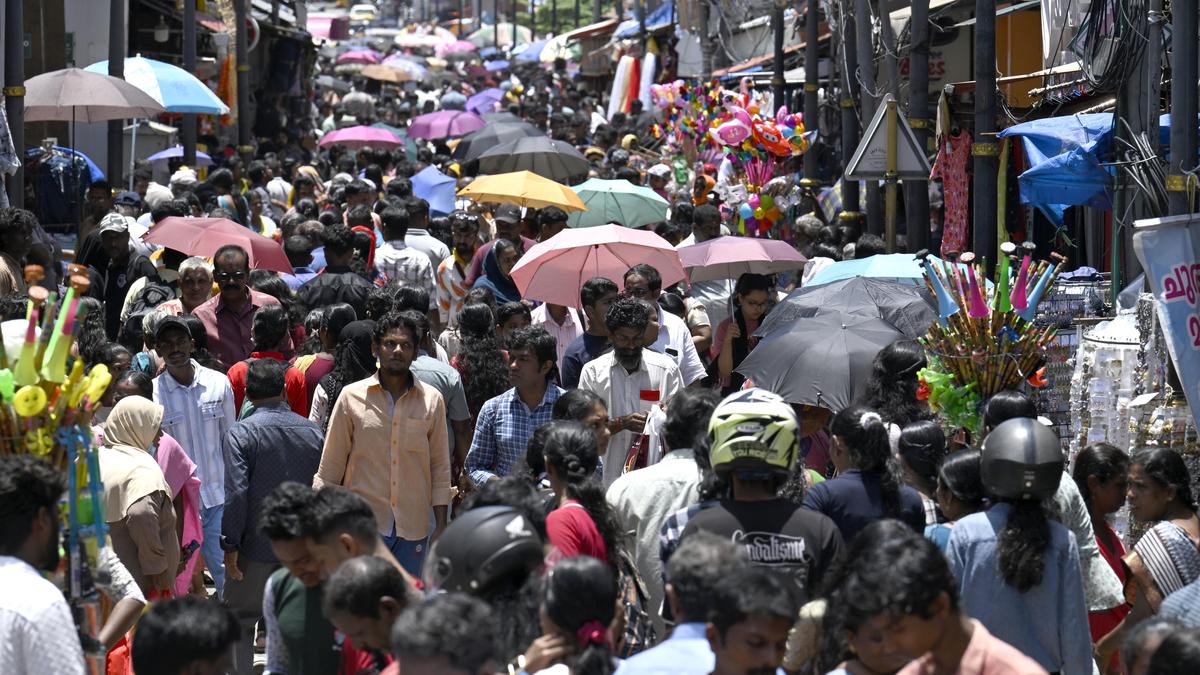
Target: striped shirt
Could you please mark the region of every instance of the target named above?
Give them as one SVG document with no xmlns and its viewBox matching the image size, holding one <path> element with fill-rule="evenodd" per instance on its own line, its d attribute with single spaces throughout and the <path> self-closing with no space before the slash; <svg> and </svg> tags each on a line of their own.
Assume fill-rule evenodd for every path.
<svg viewBox="0 0 1200 675">
<path fill-rule="evenodd" d="M 204 509 L 225 504 L 224 482 L 225 469 L 222 441 L 225 434 L 236 420 L 233 391 L 226 376 L 217 371 L 201 366 L 192 359 L 194 374 L 191 384 L 186 386 L 180 383 L 166 370 L 154 380 L 154 401 L 164 406 L 163 430 L 177 440 L 187 454 L 197 464 L 197 474 L 201 482 L 201 501 Z"/>
<path fill-rule="evenodd" d="M 428 256 L 415 249 L 408 247 L 402 239 L 387 242 L 376 250 L 374 264 L 378 272 L 389 279 L 398 279 L 413 286 L 424 289 L 430 294 L 430 310 L 436 306 L 433 272 Z"/>
</svg>

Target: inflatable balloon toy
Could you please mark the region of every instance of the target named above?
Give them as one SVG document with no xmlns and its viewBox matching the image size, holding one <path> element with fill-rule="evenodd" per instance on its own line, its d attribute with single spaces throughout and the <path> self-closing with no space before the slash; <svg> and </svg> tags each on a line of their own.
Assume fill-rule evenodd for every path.
<svg viewBox="0 0 1200 675">
<path fill-rule="evenodd" d="M 752 127 L 754 137 L 771 154 L 782 157 L 790 156 L 793 148 L 774 123 L 760 120 L 755 121 Z"/>
</svg>

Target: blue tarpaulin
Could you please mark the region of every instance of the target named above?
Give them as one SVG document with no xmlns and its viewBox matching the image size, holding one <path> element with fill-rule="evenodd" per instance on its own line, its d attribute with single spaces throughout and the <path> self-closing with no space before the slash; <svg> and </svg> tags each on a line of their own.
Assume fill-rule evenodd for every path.
<svg viewBox="0 0 1200 675">
<path fill-rule="evenodd" d="M 648 32 L 656 30 L 671 23 L 673 3 L 665 2 L 646 15 L 645 25 Z M 624 39 L 638 37 L 640 26 L 635 14 L 633 18 L 620 24 L 614 32 L 615 38 Z"/>
</svg>

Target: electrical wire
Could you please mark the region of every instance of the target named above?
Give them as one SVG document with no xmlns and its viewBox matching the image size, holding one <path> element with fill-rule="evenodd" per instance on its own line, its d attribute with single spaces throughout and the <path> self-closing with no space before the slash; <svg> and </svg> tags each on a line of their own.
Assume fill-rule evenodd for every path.
<svg viewBox="0 0 1200 675">
<path fill-rule="evenodd" d="M 1077 33 L 1068 46 L 1078 58 L 1084 74 L 1090 84 L 1098 91 L 1115 91 L 1133 76 L 1147 44 L 1146 30 L 1149 18 L 1149 6 L 1147 0 L 1092 0 Z"/>
</svg>

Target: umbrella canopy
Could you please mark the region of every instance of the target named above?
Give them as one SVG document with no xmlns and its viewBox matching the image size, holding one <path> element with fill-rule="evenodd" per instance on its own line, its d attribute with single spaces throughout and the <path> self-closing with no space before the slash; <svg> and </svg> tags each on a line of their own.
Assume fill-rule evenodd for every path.
<svg viewBox="0 0 1200 675">
<path fill-rule="evenodd" d="M 449 54 L 455 53 L 474 52 L 478 49 L 474 43 L 464 40 L 456 40 L 453 42 L 439 44 L 436 49 L 436 53 L 440 56 L 444 57 Z"/>
<path fill-rule="evenodd" d="M 654 233 L 613 226 L 602 226 L 580 230 L 565 230 L 529 249 L 511 271 L 512 278 L 524 298 L 579 308 L 581 304 L 579 290 L 583 283 L 592 277 L 601 276 L 614 280 L 622 287 L 625 272 L 636 264 L 649 264 L 660 272 L 665 287 L 684 279 L 684 273 L 677 253 L 670 243 Z"/>
<path fill-rule="evenodd" d="M 871 278 L 857 277 L 815 287 L 805 286 L 792 292 L 769 313 L 755 334 L 762 336 L 771 335 L 807 318 L 827 312 L 835 312 L 880 318 L 908 337 L 914 339 L 924 335 L 938 316 L 936 303 L 924 287 Z"/>
<path fill-rule="evenodd" d="M 587 175 L 590 165 L 584 156 L 570 144 L 543 136 L 522 138 L 493 147 L 479 156 L 479 167 L 481 172 L 494 174 L 526 170 L 558 182 L 568 184 Z"/>
<path fill-rule="evenodd" d="M 826 284 L 836 281 L 857 277 L 867 277 L 888 280 L 915 285 L 924 286 L 924 273 L 920 262 L 911 254 L 874 254 L 866 258 L 835 262 L 816 273 L 804 286 L 808 287 Z M 942 262 L 936 256 L 930 256 L 930 260 L 938 264 Z"/>
<path fill-rule="evenodd" d="M 483 128 L 486 124 L 483 119 L 474 113 L 461 111 L 439 111 L 415 117 L 409 125 L 409 135 L 414 138 L 437 139 L 464 135 Z"/>
<path fill-rule="evenodd" d="M 487 71 L 492 72 L 504 70 L 510 67 L 510 62 L 506 60 L 493 60 L 484 62 L 484 67 Z"/>
<path fill-rule="evenodd" d="M 513 46 L 513 27 L 511 23 L 504 22 L 497 25 L 488 25 L 484 26 L 467 37 L 468 41 L 481 48 L 493 45 L 494 42 L 500 46 Z M 518 25 L 516 44 L 528 44 L 532 39 L 531 31 L 526 27 Z M 498 29 L 495 41 L 493 35 Z"/>
<path fill-rule="evenodd" d="M 763 338 L 735 370 L 753 382 L 757 386 L 774 392 L 790 403 L 817 405 L 837 412 L 850 405 L 861 393 L 872 371 L 872 363 L 878 351 L 896 341 L 908 338 L 882 318 L 831 312 L 799 320 L 788 329 Z"/>
<path fill-rule="evenodd" d="M 466 104 L 466 109 L 470 111 L 482 114 L 494 112 L 498 103 L 504 98 L 505 91 L 495 87 L 492 87 L 479 92 L 467 99 Z"/>
<path fill-rule="evenodd" d="M 180 113 L 229 114 L 229 107 L 205 84 L 188 71 L 171 64 L 138 56 L 124 59 L 124 80 L 148 94 L 169 112 Z M 109 65 L 107 60 L 87 66 L 86 71 L 107 75 Z"/>
<path fill-rule="evenodd" d="M 177 145 L 154 154 L 148 157 L 147 161 L 153 162 L 164 161 L 183 157 L 183 146 Z M 209 166 L 213 164 L 211 157 L 205 153 L 198 150 L 196 152 L 196 166 Z"/>
<path fill-rule="evenodd" d="M 433 166 L 429 166 L 411 177 L 412 192 L 414 196 L 427 200 L 431 214 L 444 215 L 454 210 L 456 181 L 453 177 L 443 174 Z"/>
<path fill-rule="evenodd" d="M 549 40 L 538 40 L 513 49 L 512 53 L 517 61 L 538 62 L 541 54 L 548 44 Z"/>
<path fill-rule="evenodd" d="M 407 130 L 395 127 L 382 122 L 376 122 L 369 126 L 386 130 L 404 140 L 404 145 L 407 159 L 411 162 L 416 160 L 417 156 L 418 148 L 415 141 L 407 137 Z"/>
<path fill-rule="evenodd" d="M 144 117 L 154 117 L 165 111 L 163 106 L 142 90 L 124 80 L 75 68 L 69 68 L 39 75 L 25 81 L 24 116 L 26 122 L 43 121 L 92 122 Z"/>
<path fill-rule="evenodd" d="M 327 75 L 321 75 L 316 78 L 315 84 L 321 87 L 332 90 L 336 92 L 345 93 L 351 91 L 351 86 L 343 80 Z"/>
<path fill-rule="evenodd" d="M 341 64 L 359 63 L 360 64 L 380 64 L 381 56 L 378 52 L 368 49 L 359 49 L 345 52 L 336 58 L 336 63 Z"/>
<path fill-rule="evenodd" d="M 272 239 L 258 234 L 235 222 L 224 218 L 186 218 L 173 216 L 164 219 L 152 227 L 142 238 L 147 243 L 171 248 L 185 254 L 206 257 L 212 257 L 222 245 L 236 244 L 248 252 L 251 267 L 287 273 L 292 273 L 293 269 L 279 243 Z"/>
<path fill-rule="evenodd" d="M 327 133 L 321 138 L 319 145 L 323 146 L 339 144 L 348 148 L 375 147 L 395 147 L 403 144 L 405 140 L 385 129 L 360 125 L 337 130 Z"/>
<path fill-rule="evenodd" d="M 443 95 L 440 100 L 440 108 L 443 110 L 465 110 L 467 100 L 466 96 L 461 93 L 455 91 L 451 91 Z"/>
<path fill-rule="evenodd" d="M 397 46 L 408 48 L 436 48 L 446 43 L 441 37 L 435 35 L 418 33 L 403 33 L 395 36 L 394 41 Z"/>
<path fill-rule="evenodd" d="M 625 180 L 590 179 L 572 188 L 587 207 L 586 213 L 570 214 L 567 226 L 574 228 L 587 228 L 616 222 L 632 229 L 666 219 L 669 206 L 666 200 L 647 187 L 636 186 Z"/>
<path fill-rule="evenodd" d="M 566 186 L 527 171 L 517 172 L 479 177 L 459 193 L 460 196 L 482 202 L 508 203 L 526 207 L 541 208 L 556 206 L 568 212 L 587 209 L 576 193 Z"/>
<path fill-rule="evenodd" d="M 380 64 L 373 64 L 363 67 L 359 74 L 366 78 L 384 82 L 396 83 L 400 83 L 412 81 L 419 81 L 421 78 L 420 74 L 414 75 L 412 71 L 408 69 L 396 68 L 390 65 Z M 419 67 L 412 63 L 414 67 Z"/>
<path fill-rule="evenodd" d="M 390 69 L 402 72 L 407 76 L 408 80 L 417 81 L 425 79 L 428 75 L 428 69 L 424 66 L 409 58 L 399 57 L 390 57 L 381 64 Z"/>
<path fill-rule="evenodd" d="M 567 34 L 564 33 L 549 40 L 547 44 L 540 54 L 540 59 L 543 63 L 552 62 L 559 58 L 568 61 L 579 61 L 581 54 L 581 49 L 578 42 L 570 40 Z"/>
<path fill-rule="evenodd" d="M 473 161 L 489 150 L 499 145 L 527 137 L 541 137 L 545 135 L 530 124 L 520 121 L 512 123 L 487 120 L 488 124 L 484 129 L 465 135 L 451 154 L 453 158 L 463 161 Z"/>
<path fill-rule="evenodd" d="M 520 124 L 529 124 L 512 113 L 507 111 L 486 113 L 481 115 L 486 122 L 491 123 Z M 544 135 L 542 131 L 534 129 L 540 134 Z"/>
<path fill-rule="evenodd" d="M 689 278 L 692 283 L 717 279 L 737 279 L 741 274 L 748 273 L 767 275 L 802 268 L 808 260 L 785 241 L 746 237 L 722 236 L 701 243 L 680 248 L 679 253 L 683 266 L 689 270 Z"/>
</svg>

